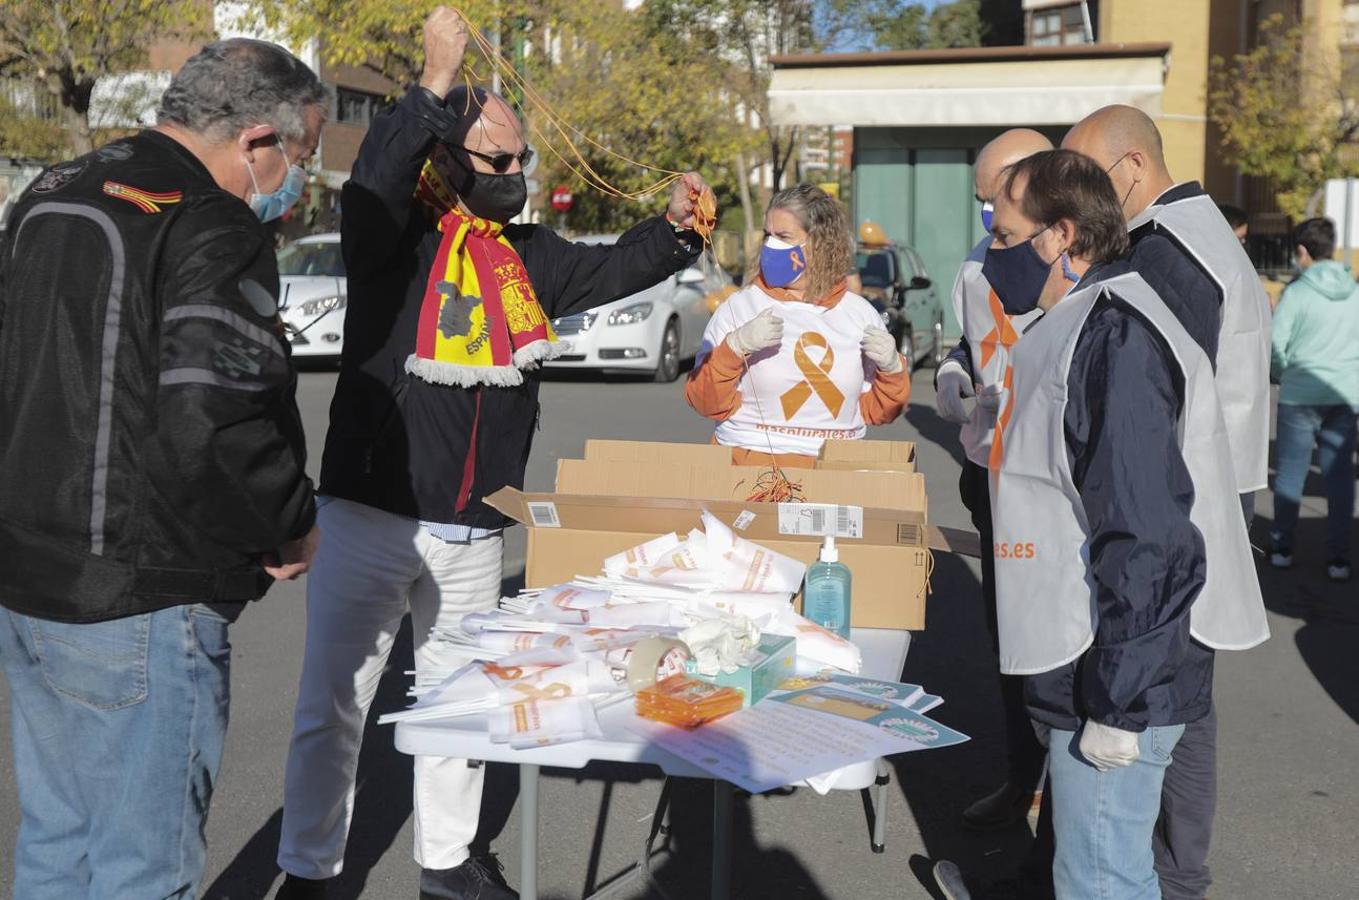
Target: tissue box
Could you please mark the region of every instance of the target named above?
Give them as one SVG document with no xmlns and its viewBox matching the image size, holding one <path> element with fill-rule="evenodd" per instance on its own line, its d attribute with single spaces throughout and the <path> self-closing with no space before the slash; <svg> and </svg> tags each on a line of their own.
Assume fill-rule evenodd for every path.
<svg viewBox="0 0 1359 900">
<path fill-rule="evenodd" d="M 777 688 L 781 682 L 795 673 L 796 645 L 794 638 L 774 635 L 763 635 L 748 662 L 732 673 L 720 672 L 715 676 L 702 675 L 697 672 L 694 660 L 688 660 L 687 675 L 721 686 L 742 690 L 745 707 L 751 706 Z"/>
</svg>

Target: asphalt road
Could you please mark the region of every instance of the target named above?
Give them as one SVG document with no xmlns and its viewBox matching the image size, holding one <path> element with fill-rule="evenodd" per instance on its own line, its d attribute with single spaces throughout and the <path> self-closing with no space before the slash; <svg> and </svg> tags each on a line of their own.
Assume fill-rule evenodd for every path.
<svg viewBox="0 0 1359 900">
<path fill-rule="evenodd" d="M 1313 483 L 1304 514 L 1296 571 L 1285 576 L 1262 568 L 1274 639 L 1251 653 L 1220 655 L 1216 685 L 1221 727 L 1221 796 L 1213 860 L 1215 900 L 1355 898 L 1355 823 L 1359 818 L 1359 588 L 1332 586 L 1321 575 L 1322 502 Z M 954 858 L 972 883 L 1004 875 L 1017 864 L 1030 838 L 1024 827 L 982 836 L 959 830 L 958 812 L 1000 779 L 999 708 L 979 609 L 977 564 L 941 554 L 934 577 L 926 630 L 914 641 L 903 677 L 947 698 L 937 716 L 975 739 L 956 749 L 907 755 L 895 764 L 886 854 L 871 854 L 864 806 L 855 794 L 815 795 L 808 790 L 736 800 L 735 895 L 742 898 L 920 898 L 937 896 L 921 884 L 930 858 Z M 209 824 L 210 852 L 202 896 L 219 900 L 268 897 L 280 879 L 275 865 L 284 763 L 303 640 L 303 584 L 283 584 L 245 614 L 233 632 L 233 705 L 228 745 Z M 655 771 L 603 766 L 582 772 L 546 771 L 543 783 L 542 897 L 576 898 L 619 873 L 637 859 L 660 784 Z M 685 406 L 679 386 L 575 379 L 545 385 L 543 423 L 528 474 L 529 489 L 550 489 L 556 458 L 580 453 L 587 437 L 704 441 L 711 429 Z M 392 749 L 389 730 L 371 725 L 365 745 L 355 823 L 338 898 L 415 898 L 418 872 L 411 860 L 410 763 Z M 916 440 L 929 491 L 931 519 L 938 524 L 967 525 L 956 491 L 959 464 L 955 430 L 934 416 L 929 371 L 916 375 L 914 401 L 902 421 L 875 436 Z M 670 897 L 692 900 L 706 896 L 711 793 L 703 783 L 687 783 L 676 799 L 674 835 L 654 866 Z M 490 767 L 482 830 L 515 879 L 518 865 L 517 777 L 509 767 Z M 19 816 L 8 742 L 8 695 L 0 695 L 0 894 L 10 894 L 13 842 Z M 334 375 L 303 374 L 300 399 L 313 449 L 321 444 Z M 410 663 L 408 638 L 389 667 L 375 711 L 401 708 Z M 511 583 L 523 570 L 524 534 L 515 528 L 507 539 L 506 577 Z M 620 897 L 662 896 L 638 889 L 621 891 Z M 1267 497 L 1260 506 L 1264 526 L 1271 512 Z M 124 827 L 155 828 L 155 822 L 127 822 Z"/>
</svg>

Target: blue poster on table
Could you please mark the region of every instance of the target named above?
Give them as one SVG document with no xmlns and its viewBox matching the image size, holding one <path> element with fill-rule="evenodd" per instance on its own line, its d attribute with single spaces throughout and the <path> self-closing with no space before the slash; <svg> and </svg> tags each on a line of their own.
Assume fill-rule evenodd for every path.
<svg viewBox="0 0 1359 900">
<path fill-rule="evenodd" d="M 947 747 L 967 741 L 968 737 L 898 703 L 861 693 L 823 684 L 812 688 L 771 696 L 768 700 L 785 704 L 874 726 L 887 733 L 906 738 L 928 748 Z"/>
</svg>

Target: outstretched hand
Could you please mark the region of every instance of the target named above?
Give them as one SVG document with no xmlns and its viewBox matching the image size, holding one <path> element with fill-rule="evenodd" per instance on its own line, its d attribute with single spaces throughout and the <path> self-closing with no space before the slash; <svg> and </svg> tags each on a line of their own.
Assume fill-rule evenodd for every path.
<svg viewBox="0 0 1359 900">
<path fill-rule="evenodd" d="M 456 81 L 464 60 L 469 35 L 468 24 L 459 11 L 446 6 L 440 5 L 431 12 L 424 25 L 424 67 L 419 84 L 441 98 L 446 96 Z"/>
<path fill-rule="evenodd" d="M 702 176 L 695 172 L 689 172 L 677 181 L 673 187 L 666 215 L 669 221 L 681 228 L 692 229 L 695 224 L 695 214 L 697 206 L 697 199 L 708 187 Z"/>
</svg>

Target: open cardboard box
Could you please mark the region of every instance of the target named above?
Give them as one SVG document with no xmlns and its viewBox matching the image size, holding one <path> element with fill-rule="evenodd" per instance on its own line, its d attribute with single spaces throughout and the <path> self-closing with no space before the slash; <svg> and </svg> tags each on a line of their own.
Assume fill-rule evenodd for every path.
<svg viewBox="0 0 1359 900">
<path fill-rule="evenodd" d="M 600 571 L 603 559 L 667 532 L 685 533 L 700 525 L 700 513 L 706 508 L 745 538 L 809 564 L 817 558 L 822 537 L 795 533 L 794 518 L 804 526 L 813 506 L 746 502 L 761 469 L 731 466 L 729 449 L 708 445 L 590 441 L 583 460 L 559 460 L 556 493 L 531 495 L 508 487 L 486 499 L 489 504 L 529 528 L 526 582 L 529 587 L 547 586 Z M 852 619 L 854 626 L 923 630 L 931 544 L 947 544 L 947 538 L 928 527 L 923 475 L 897 470 L 797 469 L 786 474 L 801 485 L 808 503 L 855 508 L 851 518 L 861 517 L 860 537 L 837 540 L 841 558 L 854 577 Z M 913 460 L 913 448 L 873 441 L 891 447 L 864 461 L 898 464 Z"/>
</svg>

